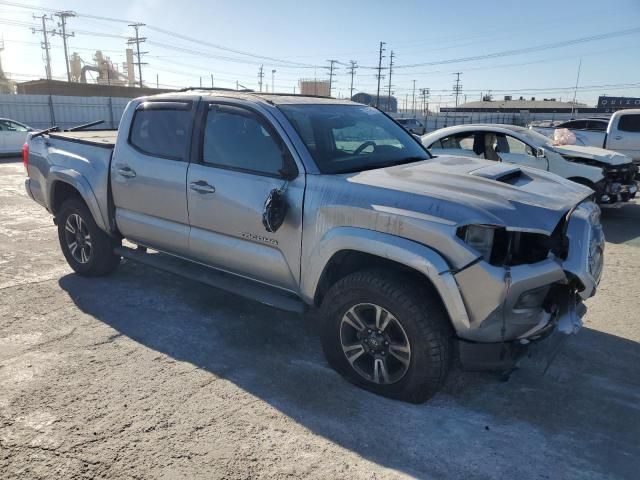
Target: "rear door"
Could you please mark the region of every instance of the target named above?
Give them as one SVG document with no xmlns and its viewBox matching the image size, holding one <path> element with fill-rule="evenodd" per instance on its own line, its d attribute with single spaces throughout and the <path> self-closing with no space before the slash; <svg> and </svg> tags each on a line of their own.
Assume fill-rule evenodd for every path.
<svg viewBox="0 0 640 480">
<path fill-rule="evenodd" d="M 155 100 L 141 103 L 129 117 L 122 120 L 130 125 L 128 138 L 118 140 L 111 164 L 111 182 L 116 212 L 116 221 L 119 229 L 125 237 L 144 245 L 180 255 L 189 255 L 188 234 L 189 230 L 186 191 L 186 180 L 191 140 L 191 134 L 196 105 L 194 101 L 183 101 Z"/>
<path fill-rule="evenodd" d="M 613 124 L 610 132 L 608 135 L 606 148 L 617 151 L 629 156 L 636 161 L 640 161 L 640 113 L 623 113 L 613 122 L 617 121 L 617 124 Z"/>
<path fill-rule="evenodd" d="M 269 121 L 266 114 L 239 100 L 203 102 L 200 113 L 199 151 L 193 156 L 187 177 L 187 193 L 191 231 L 190 236 L 191 256 L 204 263 L 224 270 L 293 291 L 297 290 L 299 282 L 302 221 L 302 206 L 305 182 L 302 167 L 293 160 L 292 149 L 282 130 Z M 275 188 L 284 191 L 288 209 L 284 223 L 276 232 L 267 232 L 262 222 L 266 199 Z M 285 180 L 282 173 L 285 162 L 289 163 L 293 178 L 289 181 Z"/>
</svg>

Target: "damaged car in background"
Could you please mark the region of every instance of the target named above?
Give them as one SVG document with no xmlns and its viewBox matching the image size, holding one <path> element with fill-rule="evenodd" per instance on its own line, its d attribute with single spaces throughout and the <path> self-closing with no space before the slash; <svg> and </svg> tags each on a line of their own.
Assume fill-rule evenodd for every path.
<svg viewBox="0 0 640 480">
<path fill-rule="evenodd" d="M 595 147 L 556 143 L 551 139 L 533 130 L 522 127 L 510 125 L 478 124 L 447 127 L 423 136 L 421 141 L 434 155 L 449 154 L 477 157 L 489 160 L 522 165 L 549 171 L 575 182 L 589 187 L 596 192 L 596 201 L 602 205 L 626 202 L 636 197 L 638 188 L 636 180 L 638 168 L 629 157 L 620 153 Z"/>
<path fill-rule="evenodd" d="M 457 357 L 465 368 L 511 369 L 532 344 L 553 345 L 580 329 L 585 300 L 594 295 L 603 269 L 604 239 L 593 190 L 542 170 L 466 156 L 432 156 L 410 133 L 375 108 L 337 99 L 218 90 L 191 90 L 135 99 L 128 104 L 117 132 L 50 129 L 32 134 L 23 150 L 27 193 L 54 215 L 62 252 L 75 272 L 88 277 L 108 274 L 117 268 L 122 257 L 190 278 L 278 308 L 298 312 L 313 312 L 328 363 L 351 382 L 382 395 L 411 402 L 424 402 L 440 389 Z"/>
</svg>

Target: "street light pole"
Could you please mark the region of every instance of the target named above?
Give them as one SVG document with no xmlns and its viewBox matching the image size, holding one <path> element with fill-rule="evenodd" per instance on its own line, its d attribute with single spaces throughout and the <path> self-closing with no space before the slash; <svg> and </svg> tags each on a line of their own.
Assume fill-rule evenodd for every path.
<svg viewBox="0 0 640 480">
<path fill-rule="evenodd" d="M 275 93 L 275 76 L 276 70 L 274 69 L 272 69 L 272 86 L 271 84 L 272 89 L 272 93 Z"/>
</svg>

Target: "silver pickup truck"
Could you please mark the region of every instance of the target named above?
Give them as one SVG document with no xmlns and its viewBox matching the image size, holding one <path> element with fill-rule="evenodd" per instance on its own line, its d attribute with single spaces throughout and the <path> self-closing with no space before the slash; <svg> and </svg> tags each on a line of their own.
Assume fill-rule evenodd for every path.
<svg viewBox="0 0 640 480">
<path fill-rule="evenodd" d="M 433 159 L 416 138 L 383 113 L 371 107 L 334 99 L 216 90 L 192 90 L 131 100 L 116 131 L 32 132 L 23 152 L 28 175 L 25 186 L 30 196 L 54 215 L 62 251 L 71 267 L 82 276 L 110 274 L 125 257 L 195 279 L 275 307 L 301 312 L 310 310 L 319 323 L 323 348 L 330 365 L 352 382 L 380 394 L 413 402 L 424 402 L 441 387 L 455 359 L 465 368 L 511 368 L 531 344 L 546 344 L 579 330 L 585 309 L 582 301 L 594 295 L 602 271 L 604 239 L 592 190 L 543 171 L 467 157 L 443 156 Z"/>
</svg>

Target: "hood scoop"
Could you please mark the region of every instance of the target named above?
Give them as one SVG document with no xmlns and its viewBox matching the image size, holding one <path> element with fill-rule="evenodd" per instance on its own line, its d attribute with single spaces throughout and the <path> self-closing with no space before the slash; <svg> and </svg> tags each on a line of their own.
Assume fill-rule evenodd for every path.
<svg viewBox="0 0 640 480">
<path fill-rule="evenodd" d="M 507 165 L 500 163 L 495 163 L 497 164 L 485 167 L 469 172 L 472 175 L 512 185 L 516 185 L 520 184 L 520 181 L 527 179 L 526 174 L 518 166 L 512 165 Z"/>
</svg>

